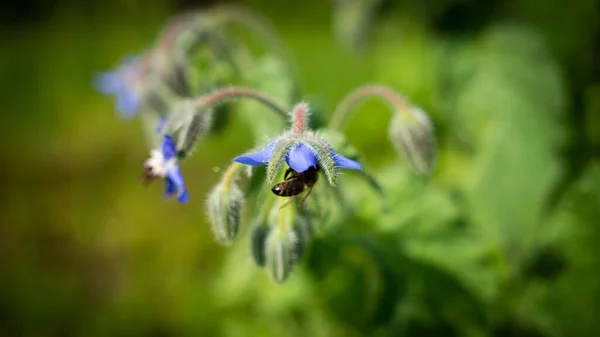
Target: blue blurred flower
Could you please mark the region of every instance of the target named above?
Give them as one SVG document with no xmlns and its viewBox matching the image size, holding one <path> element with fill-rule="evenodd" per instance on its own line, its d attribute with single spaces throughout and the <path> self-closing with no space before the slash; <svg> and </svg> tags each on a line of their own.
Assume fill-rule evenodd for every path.
<svg viewBox="0 0 600 337">
<path fill-rule="evenodd" d="M 94 79 L 94 83 L 97 90 L 106 95 L 115 96 L 116 100 L 116 108 L 122 117 L 127 118 L 132 118 L 140 109 L 142 97 L 142 86 L 143 84 L 141 80 L 143 68 L 141 62 L 141 58 L 128 56 L 122 60 L 120 64 L 113 71 L 98 73 Z"/>
<path fill-rule="evenodd" d="M 175 194 L 177 195 L 177 199 L 181 204 L 190 199 L 185 187 L 183 177 L 177 164 L 177 151 L 173 139 L 168 135 L 164 135 L 161 143 L 158 148 L 151 151 L 151 156 L 144 164 L 144 171 L 140 179 L 142 181 L 150 181 L 158 177 L 165 180 L 165 197 L 169 197 Z"/>
</svg>

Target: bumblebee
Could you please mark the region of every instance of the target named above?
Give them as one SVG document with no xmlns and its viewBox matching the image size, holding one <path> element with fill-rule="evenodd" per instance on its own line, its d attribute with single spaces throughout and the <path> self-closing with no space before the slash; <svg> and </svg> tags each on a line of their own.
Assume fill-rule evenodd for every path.
<svg viewBox="0 0 600 337">
<path fill-rule="evenodd" d="M 272 191 L 275 195 L 283 197 L 293 197 L 307 191 L 306 195 L 302 199 L 299 204 L 301 205 L 306 199 L 317 181 L 318 175 L 318 168 L 312 167 L 312 165 L 309 169 L 303 172 L 299 173 L 289 167 L 284 174 L 284 181 L 273 186 Z"/>
</svg>

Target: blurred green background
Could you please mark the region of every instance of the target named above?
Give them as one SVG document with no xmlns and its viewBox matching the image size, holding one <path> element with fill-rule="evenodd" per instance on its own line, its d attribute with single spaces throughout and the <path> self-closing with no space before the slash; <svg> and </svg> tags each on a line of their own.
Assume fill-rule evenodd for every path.
<svg viewBox="0 0 600 337">
<path fill-rule="evenodd" d="M 0 66 L 2 101 L 2 194 L 0 236 L 0 336 L 595 336 L 600 330 L 600 161 L 600 6 L 594 0 L 573 0 L 568 3 L 533 0 L 350 1 L 347 9 L 319 0 L 289 1 L 252 0 L 240 2 L 270 18 L 290 50 L 300 72 L 302 95 L 317 102 L 327 116 L 348 91 L 364 83 L 382 83 L 396 89 L 432 116 L 438 140 L 438 163 L 430 177 L 416 178 L 396 156 L 385 135 L 390 114 L 378 101 L 362 104 L 347 129 L 348 138 L 363 154 L 367 165 L 390 194 L 390 212 L 381 216 L 374 194 L 362 189 L 346 190 L 355 203 L 348 224 L 316 240 L 310 252 L 284 284 L 278 285 L 250 260 L 247 225 L 229 249 L 216 244 L 203 216 L 204 196 L 221 175 L 213 168 L 225 166 L 254 142 L 244 123 L 233 120 L 230 127 L 204 140 L 182 167 L 192 199 L 186 205 L 163 201 L 160 182 L 145 188 L 136 181 L 148 152 L 140 121 L 126 122 L 116 118 L 112 100 L 93 91 L 93 73 L 114 67 L 123 55 L 149 46 L 168 17 L 182 10 L 212 4 L 200 1 L 26 1 L 2 10 Z M 342 184 L 356 183 L 351 174 L 344 174 Z"/>
</svg>

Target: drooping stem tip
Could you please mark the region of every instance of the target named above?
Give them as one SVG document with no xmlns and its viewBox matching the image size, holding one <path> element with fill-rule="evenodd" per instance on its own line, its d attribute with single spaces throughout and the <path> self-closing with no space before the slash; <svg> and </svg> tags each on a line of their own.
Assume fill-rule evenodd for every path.
<svg viewBox="0 0 600 337">
<path fill-rule="evenodd" d="M 382 85 L 366 85 L 357 88 L 345 96 L 345 97 L 337 106 L 330 120 L 329 127 L 333 129 L 341 129 L 351 116 L 352 109 L 356 104 L 365 99 L 373 97 L 380 98 L 392 106 L 392 110 L 397 111 L 407 111 L 408 104 L 404 98 L 389 87 Z"/>
<path fill-rule="evenodd" d="M 232 184 L 237 178 L 239 173 L 244 167 L 245 166 L 236 162 L 233 162 L 227 169 L 225 173 L 223 175 L 220 184 L 221 184 L 226 188 Z"/>
<path fill-rule="evenodd" d="M 238 87 L 229 87 L 227 88 L 221 88 L 202 96 L 195 101 L 195 106 L 199 108 L 207 108 L 216 104 L 232 99 L 242 97 L 250 98 L 259 102 L 270 108 L 279 115 L 284 118 L 288 118 L 287 110 L 278 103 L 266 95 L 248 88 Z"/>
</svg>

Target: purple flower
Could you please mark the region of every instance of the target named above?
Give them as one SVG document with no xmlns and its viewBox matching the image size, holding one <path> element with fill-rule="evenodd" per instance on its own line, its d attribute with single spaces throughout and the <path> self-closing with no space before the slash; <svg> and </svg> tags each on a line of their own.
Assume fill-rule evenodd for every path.
<svg viewBox="0 0 600 337">
<path fill-rule="evenodd" d="M 181 204 L 190 199 L 185 187 L 183 177 L 177 164 L 177 152 L 175 144 L 169 135 L 164 135 L 163 140 L 157 149 L 151 150 L 151 156 L 144 164 L 144 170 L 140 179 L 143 182 L 147 182 L 157 178 L 161 178 L 165 180 L 165 197 L 170 197 L 176 194 L 177 199 Z"/>
<path fill-rule="evenodd" d="M 133 117 L 140 109 L 142 98 L 142 81 L 140 80 L 142 75 L 142 66 L 140 57 L 132 57 L 130 56 L 123 59 L 117 68 L 109 72 L 102 72 L 96 75 L 94 83 L 97 90 L 106 95 L 114 96 L 116 100 L 116 108 L 122 117 L 129 119 Z"/>
</svg>

